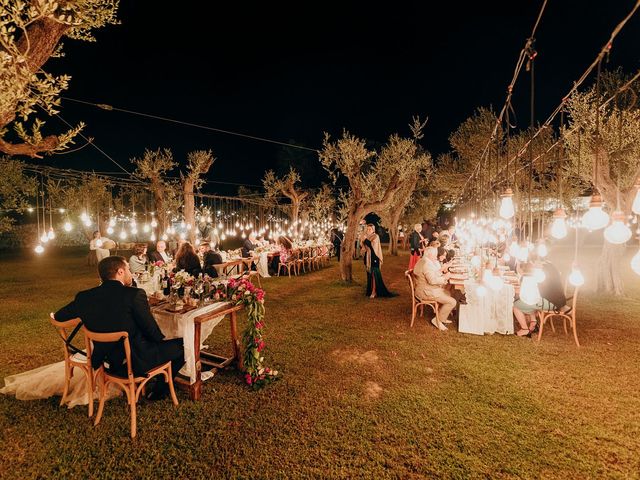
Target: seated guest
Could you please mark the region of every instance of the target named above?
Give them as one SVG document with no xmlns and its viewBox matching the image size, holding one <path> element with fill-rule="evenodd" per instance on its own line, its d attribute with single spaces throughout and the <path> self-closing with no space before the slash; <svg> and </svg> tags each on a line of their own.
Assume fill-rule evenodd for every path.
<svg viewBox="0 0 640 480">
<path fill-rule="evenodd" d="M 536 311 L 551 311 L 553 310 L 564 313 L 568 312 L 571 308 L 567 305 L 560 274 L 556 267 L 548 261 L 538 261 L 538 264 L 542 269 L 546 278 L 542 282 L 538 284 L 541 300 L 535 305 L 528 304 L 519 299 L 514 302 L 513 311 L 515 317 L 521 329 L 515 333 L 519 336 L 527 336 L 535 330 L 536 326 Z M 525 271 L 533 268 L 533 264 L 528 264 L 523 267 Z M 529 317 L 529 325 L 527 325 L 527 317 Z"/>
<path fill-rule="evenodd" d="M 416 297 L 421 300 L 434 300 L 440 304 L 439 312 L 440 322 L 434 317 L 431 323 L 442 331 L 448 330 L 444 323 L 451 323 L 448 317 L 456 305 L 456 300 L 448 293 L 444 289 L 448 282 L 450 275 L 449 273 L 443 274 L 441 270 L 441 266 L 437 259 L 437 249 L 432 247 L 428 247 L 414 268 L 413 272 L 415 277 L 415 289 Z"/>
<path fill-rule="evenodd" d="M 220 253 L 212 251 L 209 242 L 204 242 L 199 245 L 199 250 L 202 255 L 203 261 L 203 265 L 202 269 L 205 274 L 213 278 L 218 277 L 218 272 L 214 265 L 223 263 Z"/>
<path fill-rule="evenodd" d="M 112 241 L 105 237 L 101 237 L 100 232 L 96 230 L 93 233 L 93 237 L 91 241 L 89 246 L 90 250 L 95 251 L 97 260 L 98 262 L 104 258 L 110 255 L 109 249 L 103 247 L 108 243 Z"/>
<path fill-rule="evenodd" d="M 243 258 L 247 258 L 251 256 L 250 252 L 256 249 L 258 246 L 255 234 L 252 233 L 244 240 L 241 252 Z"/>
<path fill-rule="evenodd" d="M 150 261 L 155 262 L 161 261 L 166 264 L 170 263 L 172 259 L 167 250 L 167 246 L 165 240 L 159 240 L 156 244 L 156 250 L 150 254 Z"/>
<path fill-rule="evenodd" d="M 291 242 L 287 237 L 283 236 L 279 236 L 276 241 L 276 245 L 278 249 L 279 255 L 273 257 L 270 264 L 270 269 L 272 270 L 273 274 L 277 274 L 280 264 L 286 264 L 290 257 L 293 246 Z"/>
<path fill-rule="evenodd" d="M 198 276 L 202 271 L 199 258 L 190 242 L 185 241 L 180 246 L 176 254 L 174 271 L 184 270 L 191 275 Z"/>
<path fill-rule="evenodd" d="M 131 287 L 132 275 L 128 264 L 124 258 L 119 256 L 109 256 L 98 263 L 98 271 L 102 282 L 100 286 L 78 293 L 73 301 L 55 313 L 55 320 L 64 321 L 79 317 L 86 328 L 92 332 L 105 333 L 125 331 L 130 335 L 132 369 L 136 376 L 142 376 L 148 371 L 171 360 L 172 365 L 172 375 L 177 375 L 184 362 L 183 339 L 163 340 L 164 336 L 151 313 L 145 290 Z M 98 343 L 94 345 L 91 361 L 93 368 L 97 370 L 106 360 L 112 373 L 126 376 L 125 353 L 122 341 L 111 343 Z M 164 398 L 168 391 L 168 386 L 160 380 L 146 397 L 152 399 Z"/>
<path fill-rule="evenodd" d="M 428 245 L 430 247 L 438 249 L 441 245 L 439 241 L 437 240 L 431 240 Z"/>
<path fill-rule="evenodd" d="M 146 254 L 147 250 L 147 244 L 136 244 L 134 248 L 134 254 L 129 258 L 130 269 L 133 274 L 143 273 L 146 269 L 146 265 L 148 261 Z"/>
</svg>

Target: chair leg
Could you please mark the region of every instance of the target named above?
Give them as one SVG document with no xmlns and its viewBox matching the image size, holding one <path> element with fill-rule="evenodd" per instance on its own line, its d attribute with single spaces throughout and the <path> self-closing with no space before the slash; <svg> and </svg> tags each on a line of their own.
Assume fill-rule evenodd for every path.
<svg viewBox="0 0 640 480">
<path fill-rule="evenodd" d="M 439 304 L 437 303 L 435 303 L 435 308 L 434 308 L 436 320 L 439 325 L 440 323 L 439 308 Z"/>
<path fill-rule="evenodd" d="M 65 379 L 63 392 L 60 403 L 60 406 L 64 405 L 69 389 L 70 382 L 73 370 L 73 366 L 69 365 L 65 359 Z"/>
<path fill-rule="evenodd" d="M 416 302 L 413 302 L 412 307 L 412 315 L 410 327 L 413 327 L 416 314 L 416 311 L 417 307 L 415 303 Z"/>
<path fill-rule="evenodd" d="M 563 321 L 563 326 L 565 335 L 569 334 L 568 333 L 567 326 L 567 321 L 566 323 L 567 318 L 564 316 L 562 317 Z"/>
<path fill-rule="evenodd" d="M 578 348 L 580 345 L 577 334 L 577 329 L 575 316 L 572 316 L 572 322 L 571 320 L 573 332 L 575 342 Z"/>
<path fill-rule="evenodd" d="M 553 319 L 553 315 L 552 314 L 549 318 L 551 327 L 553 333 L 555 334 L 555 328 Z"/>
<path fill-rule="evenodd" d="M 106 396 L 106 383 L 103 376 L 103 373 L 99 371 L 98 373 L 100 382 L 99 395 L 100 399 L 99 402 L 98 411 L 95 418 L 94 422 L 94 426 L 97 426 L 102 418 Z"/>
<path fill-rule="evenodd" d="M 88 407 L 88 415 L 90 419 L 93 415 L 93 389 L 94 391 L 93 372 L 90 365 L 84 372 L 86 377 L 87 385 Z"/>
<path fill-rule="evenodd" d="M 137 424 L 137 403 L 135 400 L 135 395 L 134 384 L 130 384 L 128 391 L 128 396 L 130 400 L 130 405 L 131 427 L 131 438 L 135 438 L 136 434 Z"/>
<path fill-rule="evenodd" d="M 539 327 L 538 338 L 537 336 L 538 343 L 541 339 L 541 338 L 543 331 L 544 325 L 546 318 L 546 317 L 542 312 L 539 316 L 540 325 Z"/>
<path fill-rule="evenodd" d="M 170 363 L 167 370 L 167 382 L 169 386 L 170 393 L 173 404 L 177 406 L 178 405 L 178 401 L 173 383 L 172 368 Z"/>
</svg>

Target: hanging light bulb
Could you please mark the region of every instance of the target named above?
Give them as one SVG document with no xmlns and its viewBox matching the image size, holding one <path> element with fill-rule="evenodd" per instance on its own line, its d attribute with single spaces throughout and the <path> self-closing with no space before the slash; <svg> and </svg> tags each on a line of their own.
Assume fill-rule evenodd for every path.
<svg viewBox="0 0 640 480">
<path fill-rule="evenodd" d="M 127 238 L 127 234 L 125 230 L 124 229 L 120 231 L 119 238 L 124 240 L 125 239 Z"/>
<path fill-rule="evenodd" d="M 220 237 L 221 240 L 226 240 L 226 236 L 225 233 L 222 233 L 222 235 Z"/>
<path fill-rule="evenodd" d="M 161 238 L 165 241 L 168 240 L 168 236 L 165 232 L 165 234 L 163 234 Z"/>
<path fill-rule="evenodd" d="M 158 224 L 157 223 L 157 222 L 154 217 L 154 219 L 151 222 L 151 226 L 152 228 L 156 228 Z"/>
<path fill-rule="evenodd" d="M 153 242 L 157 241 L 156 240 L 156 237 L 154 233 L 152 233 L 150 237 L 150 241 Z"/>
<path fill-rule="evenodd" d="M 640 177 L 636 182 L 635 186 L 636 190 L 637 188 L 636 195 L 632 204 L 632 210 L 635 214 L 640 215 Z"/>
<path fill-rule="evenodd" d="M 114 233 L 114 230 L 110 225 L 107 229 L 107 234 L 111 235 L 112 234 Z"/>
<path fill-rule="evenodd" d="M 640 275 L 640 249 L 632 258 L 630 264 L 632 269 L 636 274 Z"/>
<path fill-rule="evenodd" d="M 99 249 L 100 248 L 103 246 L 103 242 L 102 239 L 97 239 L 96 241 L 96 245 Z"/>
<path fill-rule="evenodd" d="M 185 232 L 181 232 L 179 236 L 180 236 L 180 238 L 184 240 L 186 239 L 186 235 Z"/>
<path fill-rule="evenodd" d="M 566 237 L 567 233 L 566 214 L 563 208 L 559 208 L 554 212 L 552 225 L 551 228 L 551 236 L 556 239 L 561 239 Z"/>
<path fill-rule="evenodd" d="M 536 305 L 541 299 L 540 294 L 536 280 L 534 276 L 530 273 L 523 275 L 519 295 L 521 300 L 527 304 L 532 305 Z"/>
<path fill-rule="evenodd" d="M 578 287 L 583 285 L 585 281 L 584 277 L 578 266 L 575 264 L 572 266 L 572 270 L 569 276 L 569 281 L 573 286 Z"/>
<path fill-rule="evenodd" d="M 518 251 L 516 255 L 517 260 L 521 262 L 527 262 L 529 254 L 529 250 L 528 246 L 526 242 L 522 242 L 518 247 Z"/>
<path fill-rule="evenodd" d="M 513 202 L 513 191 L 509 188 L 507 188 L 504 194 L 501 195 L 501 199 L 502 197 L 499 213 L 501 217 L 505 219 L 509 219 L 513 217 L 515 213 Z"/>
<path fill-rule="evenodd" d="M 223 228 L 224 228 L 222 222 L 219 222 L 218 227 L 221 231 Z"/>
<path fill-rule="evenodd" d="M 109 221 L 109 226 L 111 227 L 115 227 L 116 223 L 116 220 L 112 218 Z"/>
<path fill-rule="evenodd" d="M 81 216 L 80 214 L 80 219 L 84 222 L 86 222 L 88 218 L 88 214 L 87 216 L 86 212 L 82 212 Z"/>
<path fill-rule="evenodd" d="M 49 239 L 46 233 L 45 234 L 44 232 L 40 238 L 41 243 L 46 243 L 50 240 Z"/>
<path fill-rule="evenodd" d="M 626 219 L 624 213 L 620 210 L 613 212 L 611 224 L 604 230 L 604 237 L 609 243 L 616 244 L 622 244 L 627 242 L 631 237 L 632 233 L 628 226 L 625 224 Z"/>
<path fill-rule="evenodd" d="M 67 221 L 64 225 L 63 228 L 66 232 L 70 232 L 72 229 L 72 225 L 71 223 Z"/>
<path fill-rule="evenodd" d="M 137 235 L 138 232 L 136 227 L 134 226 L 131 230 L 131 234 L 133 235 Z"/>
<path fill-rule="evenodd" d="M 143 227 L 143 231 L 144 233 L 148 233 L 150 230 L 150 226 L 148 224 L 144 224 Z"/>
<path fill-rule="evenodd" d="M 44 251 L 44 247 L 40 244 L 38 244 L 34 249 L 34 251 L 38 254 L 42 254 Z"/>
<path fill-rule="evenodd" d="M 543 269 L 538 263 L 534 268 L 533 271 L 533 275 L 537 283 L 541 283 L 545 280 L 546 276 Z"/>
<path fill-rule="evenodd" d="M 546 257 L 548 254 L 548 250 L 546 244 L 543 239 L 538 242 L 538 244 L 536 250 L 538 256 L 542 258 Z"/>
<path fill-rule="evenodd" d="M 592 195 L 588 211 L 582 216 L 582 223 L 584 227 L 590 230 L 597 230 L 605 227 L 609 222 L 609 215 L 602 210 L 603 202 L 600 194 Z"/>
<path fill-rule="evenodd" d="M 91 220 L 88 218 L 84 221 L 84 225 L 88 227 L 90 227 L 92 224 Z"/>
<path fill-rule="evenodd" d="M 50 227 L 49 232 L 48 230 L 47 236 L 49 240 L 53 240 L 55 237 L 55 233 L 52 227 Z"/>
</svg>

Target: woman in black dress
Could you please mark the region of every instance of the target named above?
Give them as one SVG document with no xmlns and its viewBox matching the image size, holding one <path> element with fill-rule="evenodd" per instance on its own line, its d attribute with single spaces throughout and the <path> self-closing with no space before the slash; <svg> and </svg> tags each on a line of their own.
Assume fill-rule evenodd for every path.
<svg viewBox="0 0 640 480">
<path fill-rule="evenodd" d="M 367 271 L 367 288 L 366 295 L 371 298 L 380 297 L 390 297 L 397 295 L 389 291 L 384 284 L 381 273 L 380 267 L 383 261 L 383 257 L 379 237 L 375 232 L 375 226 L 369 223 L 366 228 L 366 235 L 363 242 L 364 261 Z"/>
</svg>

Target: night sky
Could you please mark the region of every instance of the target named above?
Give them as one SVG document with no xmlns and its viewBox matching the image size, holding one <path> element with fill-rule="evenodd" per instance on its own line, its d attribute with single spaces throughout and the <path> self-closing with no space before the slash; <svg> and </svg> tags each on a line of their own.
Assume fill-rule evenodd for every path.
<svg viewBox="0 0 640 480">
<path fill-rule="evenodd" d="M 66 96 L 258 136 L 319 148 L 324 130 L 338 136 L 344 128 L 373 142 L 383 142 L 392 133 L 408 134 L 407 125 L 413 114 L 430 117 L 422 143 L 434 156 L 448 150 L 448 135 L 480 105 L 501 108 L 518 54 L 533 26 L 542 1 L 478 2 L 389 2 L 381 7 L 369 2 L 174 2 L 123 0 L 118 14 L 122 23 L 96 31 L 97 43 L 65 41 L 66 58 L 52 60 L 45 66 L 49 71 L 69 73 L 73 78 Z M 282 147 L 121 113 L 109 112 L 65 101 L 60 115 L 71 124 L 83 120 L 88 124 L 85 134 L 130 171 L 129 158 L 142 155 L 145 148 L 169 147 L 183 164 L 188 150 L 211 149 L 217 158 L 208 180 L 258 185 L 266 168 L 284 169 Z M 633 7 L 634 0 L 599 1 L 550 0 L 537 34 L 536 92 L 536 118 L 542 122 L 596 55 L 614 27 Z M 614 44 L 609 67 L 622 65 L 628 73 L 639 69 L 640 15 L 636 15 L 626 26 Z M 117 167 L 88 146 L 79 152 L 47 158 L 46 163 L 88 170 L 117 171 Z M 529 79 L 523 74 L 516 85 L 514 103 L 519 127 L 526 127 L 529 116 Z M 316 186 L 322 178 L 315 155 L 307 156 L 304 182 Z M 207 191 L 230 194 L 238 187 L 211 183 Z M 59 128 L 58 120 L 50 119 L 49 128 Z"/>
</svg>

